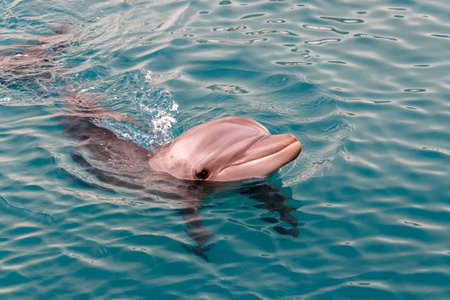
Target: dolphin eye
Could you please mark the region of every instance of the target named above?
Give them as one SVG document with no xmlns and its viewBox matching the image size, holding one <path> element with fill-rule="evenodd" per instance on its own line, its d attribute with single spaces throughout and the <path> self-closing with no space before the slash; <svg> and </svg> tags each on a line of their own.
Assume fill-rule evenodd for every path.
<svg viewBox="0 0 450 300">
<path fill-rule="evenodd" d="M 205 169 L 203 169 L 199 172 L 198 172 L 195 174 L 196 178 L 201 179 L 203 180 L 207 178 L 209 174 L 207 170 Z"/>
</svg>

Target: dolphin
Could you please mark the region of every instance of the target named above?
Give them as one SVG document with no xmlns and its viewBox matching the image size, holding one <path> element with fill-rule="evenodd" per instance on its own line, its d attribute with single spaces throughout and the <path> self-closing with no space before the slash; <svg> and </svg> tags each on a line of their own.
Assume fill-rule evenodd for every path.
<svg viewBox="0 0 450 300">
<path fill-rule="evenodd" d="M 148 150 L 129 141 L 116 142 L 114 147 L 108 140 L 114 140 L 110 130 L 107 135 L 104 127 L 99 134 L 94 134 L 95 130 L 91 129 L 89 133 L 78 128 L 81 123 L 86 124 L 85 120 L 112 119 L 118 121 L 127 121 L 127 119 L 115 114 L 106 111 L 81 95 L 76 93 L 72 93 L 63 96 L 64 101 L 71 106 L 72 114 L 78 116 L 74 124 L 66 127 L 66 131 L 71 131 L 73 135 L 82 135 L 83 145 L 96 145 L 109 144 L 114 149 L 108 156 L 115 156 L 119 153 L 131 160 L 138 160 L 131 153 L 140 154 L 140 164 L 147 164 L 152 173 L 164 173 L 181 180 L 223 182 L 237 181 L 256 177 L 260 178 L 269 176 L 288 163 L 296 159 L 302 150 L 302 144 L 291 134 L 284 134 L 272 135 L 263 125 L 252 119 L 240 116 L 230 116 L 203 123 L 188 130 L 167 145 L 158 148 L 154 151 Z"/>
<path fill-rule="evenodd" d="M 289 230 L 280 226 L 273 227 L 277 232 L 295 237 L 299 234 L 297 219 L 290 212 L 296 209 L 286 203 L 289 198 L 284 195 L 278 187 L 263 180 L 283 166 L 297 158 L 302 149 L 301 143 L 291 134 L 272 135 L 263 125 L 247 117 L 237 116 L 226 117 L 203 123 L 188 130 L 167 145 L 151 150 L 146 149 L 129 140 L 121 139 L 108 129 L 100 125 L 102 120 L 133 121 L 118 115 L 107 111 L 82 95 L 72 92 L 60 95 L 69 109 L 69 113 L 59 117 L 64 126 L 63 135 L 79 141 L 72 153 L 72 157 L 80 166 L 106 184 L 134 191 L 143 199 L 153 201 L 156 196 L 181 202 L 178 210 L 186 223 L 186 233 L 197 245 L 182 247 L 208 261 L 204 252 L 211 250 L 215 244 L 208 244 L 213 235 L 204 227 L 198 214 L 203 199 L 217 190 L 234 190 L 261 203 L 255 206 L 279 213 L 280 220 L 292 226 Z M 0 73 L 30 78 L 61 70 L 53 63 L 52 56 L 58 51 L 48 51 L 53 48 L 62 49 L 67 47 L 65 31 L 55 31 L 55 36 L 32 38 L 40 43 L 22 46 L 18 45 L 11 50 L 0 48 Z M 66 174 L 80 184 L 103 189 L 115 190 L 105 186 L 85 182 L 79 178 L 68 173 Z M 261 218 L 266 222 L 277 223 L 276 218 Z"/>
<path fill-rule="evenodd" d="M 249 118 L 237 116 L 233 116 L 207 122 L 190 129 L 181 135 L 172 142 L 155 153 L 148 153 L 148 164 L 152 170 L 169 174 L 175 178 L 187 180 L 220 181 L 233 181 L 270 175 L 286 164 L 297 158 L 302 148 L 301 144 L 292 134 L 271 135 L 263 125 Z M 32 37 L 28 39 L 38 42 L 34 44 L 5 47 L 0 49 L 0 74 L 14 76 L 25 74 L 29 76 L 42 77 L 52 77 L 51 73 L 59 69 L 53 61 L 52 54 L 58 52 L 53 49 L 59 47 L 64 49 L 69 46 L 67 40 L 73 38 L 65 33 L 71 28 L 63 26 L 59 28 L 53 28 L 54 34 L 49 36 Z M 85 114 L 98 114 L 94 117 L 118 119 L 78 94 L 74 93 L 62 96 L 78 111 L 83 107 Z"/>
<path fill-rule="evenodd" d="M 302 149 L 301 143 L 291 134 L 272 135 L 263 125 L 249 118 L 238 116 L 226 117 L 203 123 L 186 131 L 170 143 L 152 151 L 144 148 L 129 140 L 120 139 L 110 130 L 99 125 L 98 120 L 111 119 L 123 122 L 127 119 L 107 111 L 76 93 L 64 95 L 64 100 L 71 109 L 70 116 L 64 116 L 64 135 L 80 141 L 72 154 L 72 158 L 82 167 L 101 181 L 113 186 L 140 191 L 144 200 L 153 201 L 151 195 L 181 202 L 178 211 L 186 223 L 186 234 L 195 241 L 196 246 L 182 245 L 184 249 L 197 255 L 208 261 L 204 252 L 211 250 L 214 244 L 207 244 L 213 236 L 203 225 L 199 213 L 203 199 L 214 193 L 234 191 L 260 202 L 256 207 L 279 213 L 279 220 L 290 225 L 289 229 L 276 225 L 273 229 L 281 234 L 297 237 L 299 233 L 298 221 L 291 213 L 295 208 L 287 204 L 288 197 L 284 196 L 279 187 L 264 180 L 281 167 L 297 158 Z M 268 217 L 261 220 L 272 223 L 279 223 L 276 218 Z M 95 188 L 99 186 L 88 184 Z"/>
</svg>

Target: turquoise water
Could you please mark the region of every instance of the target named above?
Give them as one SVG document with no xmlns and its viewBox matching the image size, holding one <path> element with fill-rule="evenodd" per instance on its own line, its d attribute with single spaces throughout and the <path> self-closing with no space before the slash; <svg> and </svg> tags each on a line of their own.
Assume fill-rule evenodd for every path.
<svg viewBox="0 0 450 300">
<path fill-rule="evenodd" d="M 447 1 L 259 1 L 67 1 L 5 0 L 0 3 L 0 47 L 22 43 L 31 36 L 52 34 L 51 27 L 71 23 L 72 40 L 67 50 L 55 52 L 55 67 L 35 73 L 29 68 L 16 74 L 1 75 L 0 93 L 0 293 L 4 299 L 346 299 L 442 299 L 450 297 L 450 93 L 450 10 Z M 285 199 L 300 227 L 298 238 L 275 231 L 280 214 L 265 208 L 255 197 L 233 191 L 203 197 L 199 213 L 207 230 L 213 234 L 206 260 L 186 250 L 195 244 L 185 232 L 186 226 L 178 211 L 180 203 L 157 193 L 145 194 L 98 179 L 70 156 L 78 142 L 63 135 L 62 116 L 68 113 L 60 96 L 70 89 L 87 94 L 110 111 L 134 116 L 142 125 L 131 123 L 103 124 L 120 136 L 149 148 L 165 143 L 191 127 L 211 119 L 232 115 L 248 116 L 264 124 L 272 133 L 292 133 L 304 144 L 300 157 L 270 178 L 267 186 Z"/>
</svg>

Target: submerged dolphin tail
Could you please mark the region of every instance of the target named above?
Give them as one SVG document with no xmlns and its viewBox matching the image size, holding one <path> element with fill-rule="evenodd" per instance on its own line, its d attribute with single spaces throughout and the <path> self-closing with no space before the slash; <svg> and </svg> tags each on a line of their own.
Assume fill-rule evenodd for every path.
<svg viewBox="0 0 450 300">
<path fill-rule="evenodd" d="M 286 235 L 290 235 L 295 238 L 298 237 L 299 233 L 299 228 L 296 226 L 289 229 L 287 229 L 283 227 L 279 226 L 275 226 L 274 229 L 276 231 L 281 234 Z"/>
<path fill-rule="evenodd" d="M 193 253 L 198 256 L 202 258 L 207 262 L 209 262 L 209 260 L 207 256 L 204 253 L 214 248 L 215 244 L 210 244 L 203 247 L 199 246 L 193 246 L 184 244 L 180 245 L 187 251 Z"/>
</svg>

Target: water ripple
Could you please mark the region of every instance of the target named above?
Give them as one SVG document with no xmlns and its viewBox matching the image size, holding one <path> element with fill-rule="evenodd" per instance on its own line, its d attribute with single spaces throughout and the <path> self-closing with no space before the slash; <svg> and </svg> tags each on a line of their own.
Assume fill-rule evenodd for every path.
<svg viewBox="0 0 450 300">
<path fill-rule="evenodd" d="M 375 35 L 367 34 L 356 34 L 353 36 L 358 37 L 369 38 L 382 39 L 394 41 L 398 41 L 397 40 L 396 38 L 388 37 L 379 36 Z"/>
<path fill-rule="evenodd" d="M 289 31 L 279 30 L 261 30 L 257 31 L 254 31 L 245 33 L 248 35 L 256 35 L 273 34 L 278 34 L 292 36 L 300 36 L 297 34 Z"/>
<path fill-rule="evenodd" d="M 327 38 L 329 39 L 324 39 L 308 41 L 305 41 L 305 44 L 316 45 L 320 45 L 330 43 L 336 42 L 340 42 L 341 40 L 342 39 Z"/>
<path fill-rule="evenodd" d="M 200 39 L 196 41 L 199 43 L 215 43 L 230 44 L 237 45 L 254 44 L 267 41 L 267 39 L 263 38 L 265 39 L 260 39 L 240 40 L 236 40 L 216 39 Z"/>
<path fill-rule="evenodd" d="M 320 17 L 321 19 L 335 21 L 342 23 L 349 24 L 362 23 L 365 21 L 361 19 L 344 18 L 332 17 Z"/>
<path fill-rule="evenodd" d="M 241 17 L 241 19 L 247 19 L 260 17 L 266 15 L 263 13 L 259 13 L 261 14 L 252 14 Z"/>
<path fill-rule="evenodd" d="M 304 25 L 302 26 L 306 29 L 312 30 L 329 31 L 335 32 L 339 34 L 349 34 L 349 32 L 347 31 L 340 31 L 332 27 L 325 26 L 309 25 Z"/>
<path fill-rule="evenodd" d="M 239 26 L 229 27 L 221 27 L 215 28 L 212 30 L 217 31 L 221 31 L 228 32 L 240 30 L 245 29 L 247 29 L 247 27 L 242 25 L 237 25 Z"/>
</svg>

